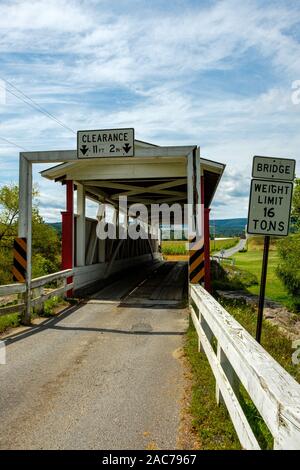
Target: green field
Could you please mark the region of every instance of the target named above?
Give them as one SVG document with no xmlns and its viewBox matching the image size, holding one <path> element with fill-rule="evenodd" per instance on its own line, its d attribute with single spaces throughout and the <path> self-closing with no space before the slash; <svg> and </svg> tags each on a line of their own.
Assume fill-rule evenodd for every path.
<svg viewBox="0 0 300 470">
<path fill-rule="evenodd" d="M 248 247 L 248 251 L 243 253 L 236 253 L 233 258 L 234 258 L 236 267 L 250 272 L 256 275 L 259 282 L 259 284 L 248 287 L 249 291 L 254 294 L 259 294 L 263 251 L 263 245 L 261 239 L 249 239 Z M 276 267 L 279 261 L 279 257 L 276 248 L 276 242 L 273 242 L 270 249 L 269 256 L 266 290 L 266 297 L 272 300 L 280 302 L 288 306 L 291 304 L 291 297 L 287 292 L 281 280 L 276 276 Z"/>
<path fill-rule="evenodd" d="M 188 251 L 186 247 L 187 242 L 186 241 L 176 240 L 163 240 L 161 245 L 162 247 L 162 253 L 165 255 L 187 255 Z"/>
<path fill-rule="evenodd" d="M 0 317 L 0 334 L 10 328 L 16 327 L 21 325 L 21 317 L 19 313 L 15 313 Z M 55 308 L 60 305 L 67 305 L 63 300 L 63 299 L 57 296 L 54 296 L 44 302 L 44 310 L 41 316 L 49 317 L 55 313 Z M 32 317 L 33 319 L 37 316 L 33 311 Z"/>
<path fill-rule="evenodd" d="M 188 251 L 186 247 L 187 242 L 179 240 L 162 240 L 162 253 L 165 255 L 187 255 Z M 230 238 L 223 240 L 211 240 L 210 247 L 211 253 L 224 249 L 228 249 L 232 247 L 238 243 L 239 238 Z"/>
<path fill-rule="evenodd" d="M 235 238 L 230 238 L 223 240 L 211 240 L 210 243 L 210 252 L 212 253 L 223 250 L 229 249 L 236 245 L 238 243 L 239 239 L 238 237 L 233 237 Z"/>
</svg>

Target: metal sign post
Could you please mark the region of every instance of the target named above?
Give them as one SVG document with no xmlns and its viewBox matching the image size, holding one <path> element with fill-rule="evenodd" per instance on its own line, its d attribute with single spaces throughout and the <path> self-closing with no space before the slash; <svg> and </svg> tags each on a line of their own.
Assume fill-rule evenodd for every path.
<svg viewBox="0 0 300 470">
<path fill-rule="evenodd" d="M 260 290 L 257 322 L 256 335 L 256 339 L 260 344 L 263 318 L 268 260 L 270 241 L 270 236 L 287 236 L 289 232 L 290 213 L 291 207 L 293 187 L 293 181 L 295 173 L 295 160 L 278 158 L 255 156 L 253 160 L 252 175 L 248 215 L 247 233 L 257 235 L 264 235 L 264 249 L 262 267 Z"/>
<path fill-rule="evenodd" d="M 261 338 L 262 325 L 263 317 L 263 313 L 265 297 L 265 292 L 267 272 L 270 241 L 270 236 L 264 236 L 264 247 L 262 267 L 261 277 L 260 292 L 259 298 L 258 313 L 256 331 L 256 339 L 260 344 Z"/>
</svg>

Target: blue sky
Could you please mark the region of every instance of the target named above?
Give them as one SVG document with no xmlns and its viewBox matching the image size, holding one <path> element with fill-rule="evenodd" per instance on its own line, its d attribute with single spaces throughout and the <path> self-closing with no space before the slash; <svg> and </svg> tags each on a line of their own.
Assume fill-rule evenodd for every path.
<svg viewBox="0 0 300 470">
<path fill-rule="evenodd" d="M 0 78 L 10 82 L 32 98 L 72 129 L 134 127 L 137 138 L 163 145 L 200 144 L 202 156 L 226 163 L 227 169 L 213 203 L 212 218 L 245 217 L 247 209 L 252 158 L 254 154 L 295 158 L 300 166 L 300 104 L 292 101 L 292 83 L 300 79 L 300 2 L 231 0 L 219 1 L 181 0 L 166 1 L 120 0 L 77 1 L 54 0 L 6 1 L 0 0 Z M 0 135 L 29 150 L 71 149 L 76 147 L 76 136 L 28 106 L 7 91 L 5 100 L 0 91 Z M 39 177 L 38 172 L 46 166 L 36 166 L 34 177 L 40 188 L 41 213 L 47 220 L 60 221 L 60 211 L 64 209 L 64 189 Z M 18 149 L 0 139 L 0 184 L 18 182 Z M 0 81 L 1 86 L 15 92 L 10 86 Z"/>
</svg>

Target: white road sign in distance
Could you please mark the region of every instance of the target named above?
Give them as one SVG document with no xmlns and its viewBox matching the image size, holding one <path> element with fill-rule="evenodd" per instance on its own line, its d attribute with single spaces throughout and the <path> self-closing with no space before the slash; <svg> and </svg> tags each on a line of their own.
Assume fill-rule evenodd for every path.
<svg viewBox="0 0 300 470">
<path fill-rule="evenodd" d="M 259 178 L 266 179 L 275 180 L 293 181 L 295 176 L 295 160 L 291 159 L 286 159 L 258 156 L 254 156 L 253 160 L 252 175 L 253 178 Z"/>
<path fill-rule="evenodd" d="M 250 199 L 249 204 L 247 231 L 250 234 L 280 236 L 284 236 L 288 235 L 289 227 L 291 204 L 293 187 L 293 182 L 276 181 L 253 179 L 251 182 Z"/>
<path fill-rule="evenodd" d="M 115 129 L 93 130 L 87 130 L 85 131 L 81 130 L 77 132 L 77 154 L 78 158 L 88 158 L 111 157 L 129 157 L 134 155 L 134 128 L 127 128 L 125 129 Z"/>
</svg>

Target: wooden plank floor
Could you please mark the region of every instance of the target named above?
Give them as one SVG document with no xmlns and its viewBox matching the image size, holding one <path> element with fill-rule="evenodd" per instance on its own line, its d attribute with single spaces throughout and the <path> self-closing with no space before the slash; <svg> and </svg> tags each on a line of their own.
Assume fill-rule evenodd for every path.
<svg viewBox="0 0 300 470">
<path fill-rule="evenodd" d="M 170 304 L 179 305 L 184 301 L 188 283 L 187 278 L 187 263 L 183 262 L 165 262 L 144 281 L 132 292 L 123 300 L 126 303 L 142 303 L 151 305 L 156 304 L 160 305 L 165 304 Z"/>
<path fill-rule="evenodd" d="M 155 300 L 180 300 L 183 298 L 183 294 L 185 286 L 185 281 L 187 284 L 187 276 L 186 263 L 182 262 L 176 262 L 172 263 L 168 263 L 169 272 L 163 280 L 162 278 L 162 282 L 159 282 L 156 288 L 150 296 L 150 299 Z"/>
<path fill-rule="evenodd" d="M 113 281 L 107 285 L 103 287 L 97 292 L 90 296 L 90 300 L 111 301 L 119 301 L 128 294 L 138 285 L 142 282 L 150 275 L 152 271 L 156 271 L 162 263 L 159 261 L 153 263 L 145 264 L 141 266 L 125 272 L 121 272 L 118 278 Z"/>
<path fill-rule="evenodd" d="M 120 278 L 102 289 L 91 297 L 90 300 L 101 301 L 122 301 L 123 305 L 136 304 L 151 305 L 155 304 L 162 305 L 167 304 L 179 306 L 184 302 L 187 294 L 188 279 L 187 278 L 187 262 L 179 262 L 169 261 L 154 264 L 151 266 L 141 266 L 132 271 L 124 274 L 120 273 Z"/>
</svg>

